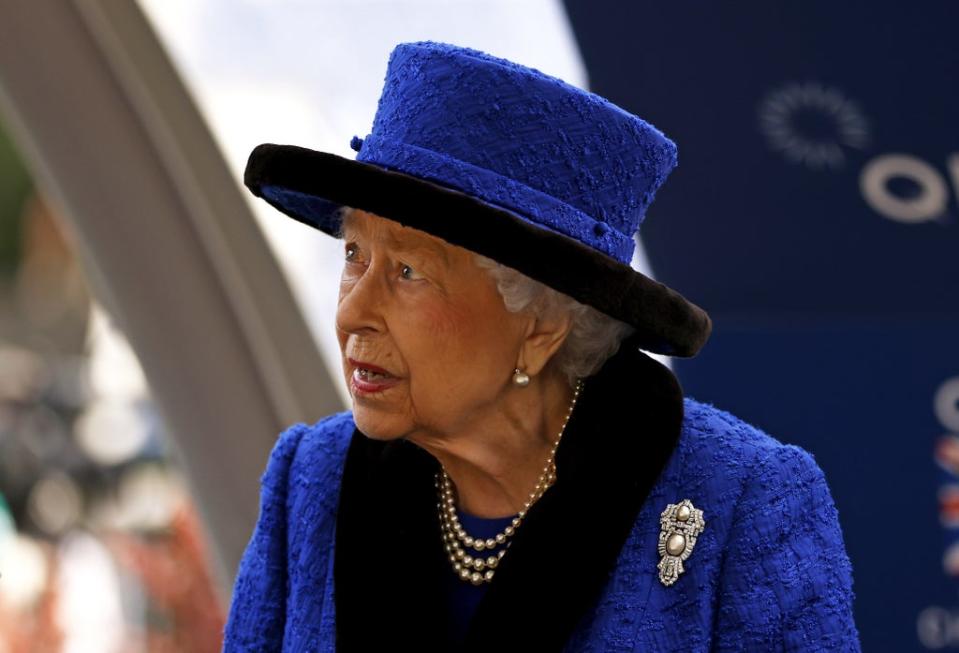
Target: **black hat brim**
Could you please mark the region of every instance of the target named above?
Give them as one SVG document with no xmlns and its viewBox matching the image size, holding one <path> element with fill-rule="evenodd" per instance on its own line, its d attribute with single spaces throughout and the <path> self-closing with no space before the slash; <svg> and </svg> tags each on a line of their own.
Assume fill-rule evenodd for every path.
<svg viewBox="0 0 959 653">
<path fill-rule="evenodd" d="M 390 219 L 485 256 L 514 269 L 608 315 L 634 326 L 637 332 L 630 340 L 646 351 L 672 356 L 692 357 L 703 347 L 711 331 L 711 320 L 706 312 L 672 289 L 568 236 L 535 225 L 508 211 L 466 194 L 408 174 L 332 154 L 292 145 L 261 144 L 251 152 L 243 179 L 250 191 L 290 217 L 330 234 L 334 233 L 313 218 L 303 201 L 282 202 L 264 195 L 264 188 L 288 190 L 292 199 L 295 195 L 319 198 L 334 205 L 354 207 Z"/>
</svg>

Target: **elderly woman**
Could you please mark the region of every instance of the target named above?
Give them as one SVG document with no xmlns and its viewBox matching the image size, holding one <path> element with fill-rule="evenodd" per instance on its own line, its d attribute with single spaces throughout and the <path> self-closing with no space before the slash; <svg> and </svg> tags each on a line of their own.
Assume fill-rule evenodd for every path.
<svg viewBox="0 0 959 653">
<path fill-rule="evenodd" d="M 293 146 L 261 145 L 251 155 L 244 180 L 252 191 L 286 214 L 343 240 L 343 264 L 336 327 L 353 408 L 282 432 L 263 474 L 260 518 L 241 562 L 225 633 L 224 651 L 688 651 L 859 650 L 852 612 L 851 572 L 830 490 L 812 457 L 717 408 L 685 396 L 671 371 L 644 352 L 692 357 L 707 340 L 711 321 L 694 303 L 629 267 L 636 232 L 657 189 L 676 164 L 676 146 L 652 125 L 598 97 L 542 73 L 471 49 L 430 42 L 401 44 L 393 51 L 371 135 L 352 141 L 356 161 Z"/>
</svg>

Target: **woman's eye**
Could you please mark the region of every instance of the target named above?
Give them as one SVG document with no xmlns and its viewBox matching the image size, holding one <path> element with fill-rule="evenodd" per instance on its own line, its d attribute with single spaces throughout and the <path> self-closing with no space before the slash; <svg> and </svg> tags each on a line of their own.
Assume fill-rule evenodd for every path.
<svg viewBox="0 0 959 653">
<path fill-rule="evenodd" d="M 345 261 L 351 261 L 355 258 L 357 249 L 355 245 L 350 244 L 345 247 Z"/>
<path fill-rule="evenodd" d="M 401 268 L 401 275 L 404 279 L 411 280 L 416 280 L 420 278 L 419 275 L 410 265 L 404 264 Z"/>
</svg>

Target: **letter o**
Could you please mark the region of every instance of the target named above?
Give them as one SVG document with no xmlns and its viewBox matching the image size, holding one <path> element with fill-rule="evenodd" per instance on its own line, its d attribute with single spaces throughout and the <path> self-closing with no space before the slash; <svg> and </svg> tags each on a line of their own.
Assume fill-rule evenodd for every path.
<svg viewBox="0 0 959 653">
<path fill-rule="evenodd" d="M 860 189 L 868 204 L 883 216 L 904 223 L 918 223 L 935 219 L 946 211 L 948 200 L 948 189 L 945 182 L 935 168 L 916 157 L 903 154 L 889 154 L 876 157 L 867 163 L 860 175 Z M 918 196 L 911 198 L 900 198 L 891 193 L 886 183 L 894 177 L 908 178 L 917 184 L 921 190 Z"/>
</svg>

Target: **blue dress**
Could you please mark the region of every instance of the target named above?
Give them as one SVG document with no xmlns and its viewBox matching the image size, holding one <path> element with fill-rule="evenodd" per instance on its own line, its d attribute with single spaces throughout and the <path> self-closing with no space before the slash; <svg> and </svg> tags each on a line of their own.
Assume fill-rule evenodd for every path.
<svg viewBox="0 0 959 653">
<path fill-rule="evenodd" d="M 238 569 L 225 632 L 224 651 L 473 651 L 508 650 L 585 652 L 860 651 L 853 615 L 853 579 L 837 512 L 823 473 L 809 452 L 783 443 L 724 410 L 685 395 L 670 370 L 638 350 L 625 346 L 585 383 L 556 454 L 557 481 L 530 510 L 467 623 L 460 643 L 455 640 L 456 622 L 472 609 L 464 598 L 449 600 L 450 565 L 442 545 L 434 483 L 438 462 L 408 441 L 376 442 L 358 431 L 348 410 L 313 423 L 293 425 L 280 436 L 263 474 L 260 515 Z M 675 582 L 665 585 L 659 576 L 661 512 L 686 499 L 703 512 L 705 525 Z"/>
</svg>

